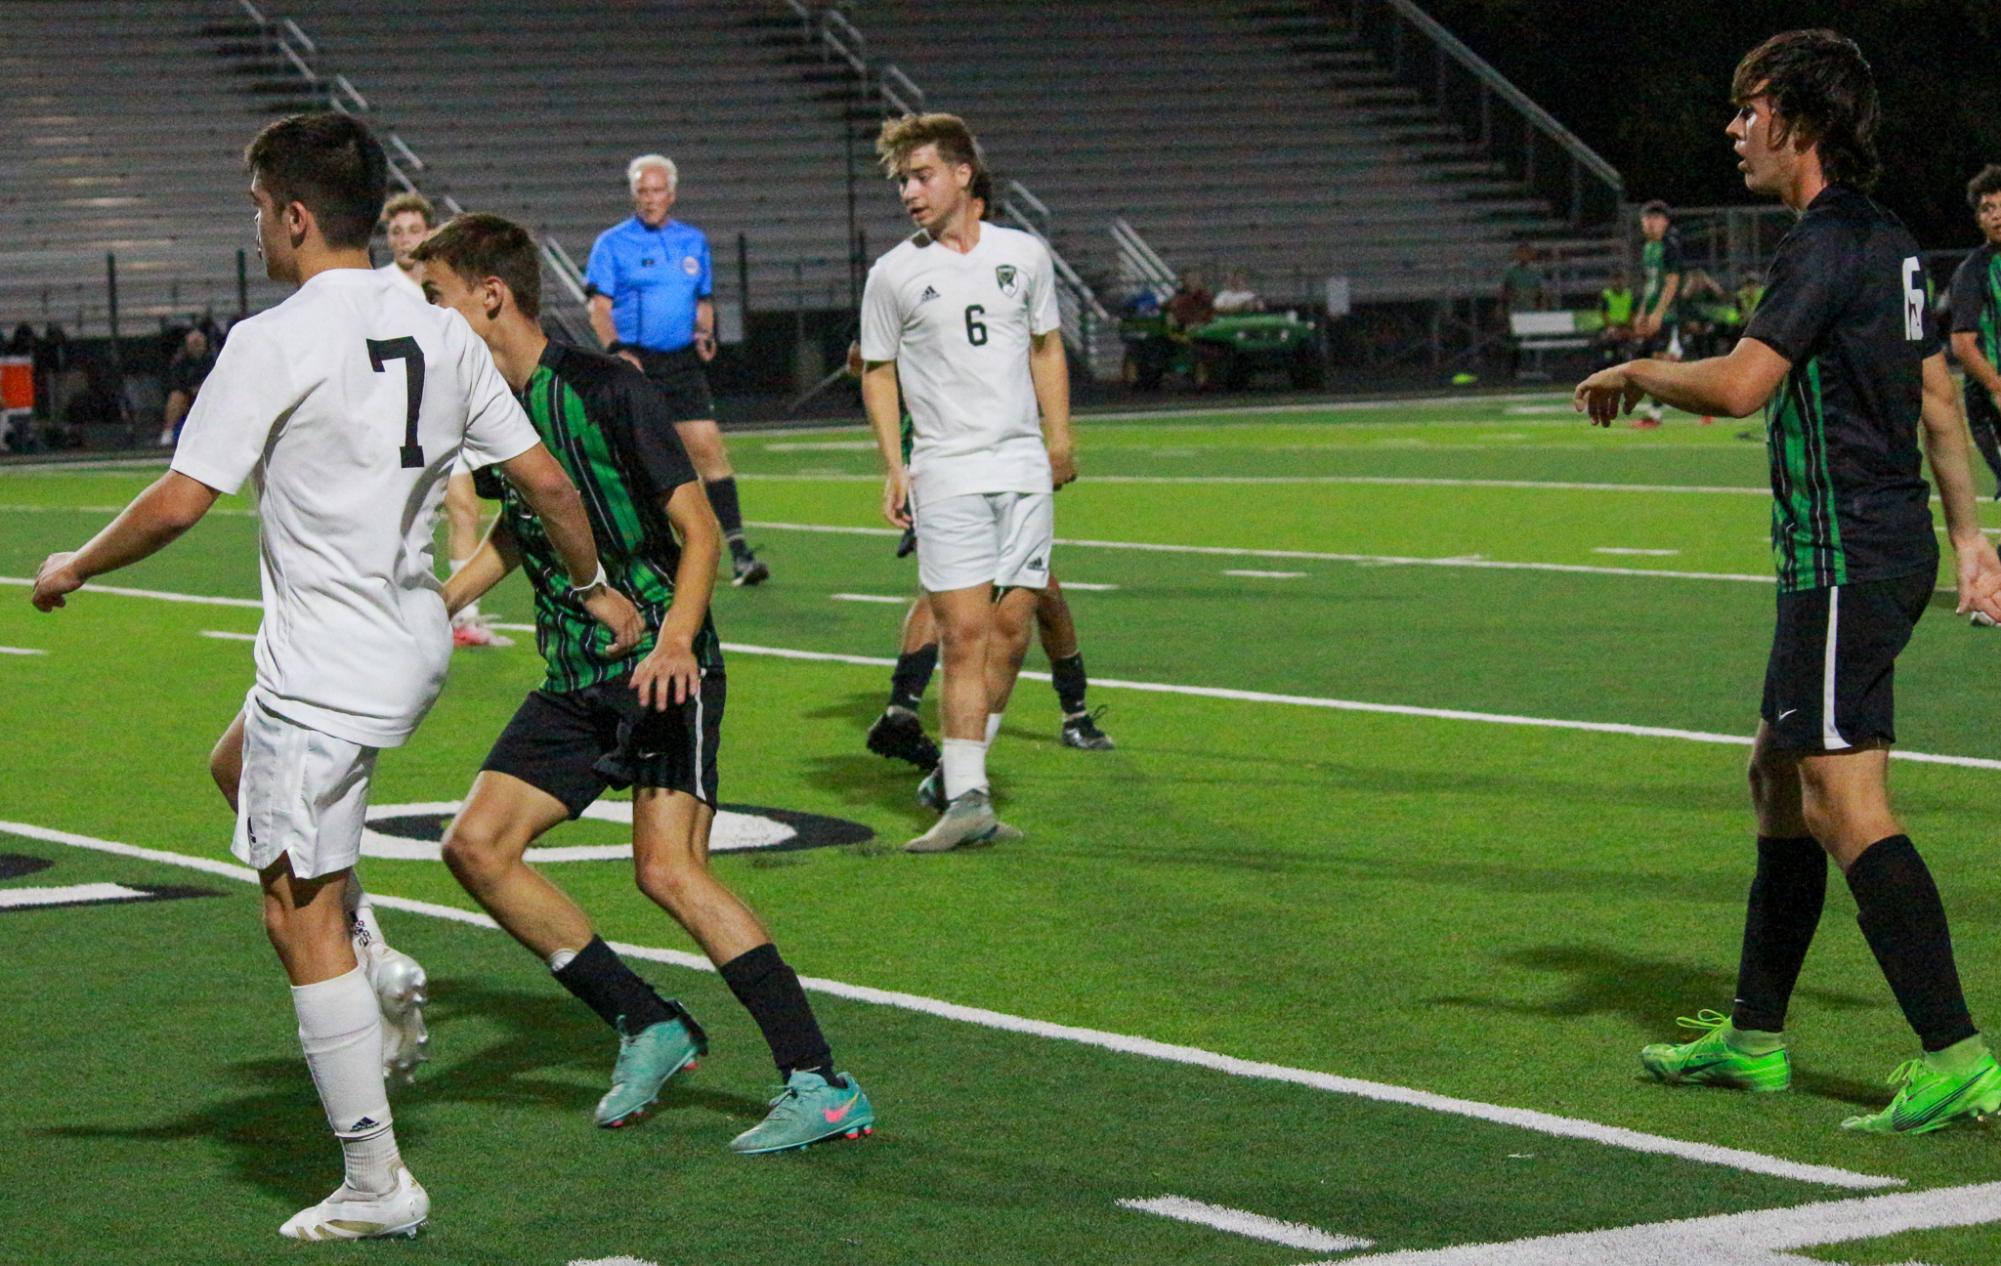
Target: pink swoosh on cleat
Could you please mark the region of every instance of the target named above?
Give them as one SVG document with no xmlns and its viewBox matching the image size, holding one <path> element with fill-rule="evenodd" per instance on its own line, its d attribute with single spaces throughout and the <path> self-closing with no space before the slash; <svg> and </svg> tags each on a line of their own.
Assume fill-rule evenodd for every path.
<svg viewBox="0 0 2001 1266">
<path fill-rule="evenodd" d="M 860 1097 L 859 1093 L 838 1109 L 824 1109 L 822 1114 L 828 1124 L 837 1124 L 844 1120 Z"/>
</svg>

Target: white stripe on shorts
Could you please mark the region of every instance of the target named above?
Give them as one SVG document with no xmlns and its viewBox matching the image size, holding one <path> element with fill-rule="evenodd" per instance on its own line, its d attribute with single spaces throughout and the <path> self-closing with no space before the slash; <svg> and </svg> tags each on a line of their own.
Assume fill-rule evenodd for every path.
<svg viewBox="0 0 2001 1266">
<path fill-rule="evenodd" d="M 1822 720 L 1822 738 L 1824 749 L 1839 750 L 1851 746 L 1839 732 L 1836 723 L 1836 673 L 1838 638 L 1838 613 L 1840 585 L 1829 589 L 1829 609 L 1824 649 Z"/>
</svg>

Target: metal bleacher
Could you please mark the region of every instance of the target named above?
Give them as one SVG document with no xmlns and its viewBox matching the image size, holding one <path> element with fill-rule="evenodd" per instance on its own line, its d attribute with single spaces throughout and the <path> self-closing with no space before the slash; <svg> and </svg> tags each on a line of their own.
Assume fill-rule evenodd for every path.
<svg viewBox="0 0 2001 1266">
<path fill-rule="evenodd" d="M 256 52 L 226 6 L 206 3 L 127 3 L 116 0 L 5 0 L 0 38 L 0 323 L 55 321 L 78 333 L 104 333 L 108 323 L 107 253 L 116 258 L 120 316 L 128 333 L 203 311 L 235 313 L 237 250 L 247 250 L 248 306 L 261 309 L 282 296 L 259 266 L 240 155 L 245 143 L 272 113 L 299 103 L 258 78 Z"/>
<path fill-rule="evenodd" d="M 1262 293 L 1290 300 L 1319 294 L 1329 274 L 1346 275 L 1356 302 L 1424 300 L 1491 292 L 1515 241 L 1536 240 L 1569 258 L 1611 259 L 1619 247 L 1610 232 L 1574 228 L 1566 208 L 1554 206 L 1399 78 L 1377 50 L 1337 19 L 1349 6 L 1305 0 L 1118 0 L 1053 5 L 1021 0 L 859 0 L 842 8 L 877 53 L 922 86 L 931 108 L 961 112 L 975 125 L 996 167 L 1028 182 L 1055 212 L 1058 242 L 1077 265 L 1103 277 L 1115 272 L 1111 223 L 1123 219 L 1175 267 L 1246 271 Z"/>
</svg>

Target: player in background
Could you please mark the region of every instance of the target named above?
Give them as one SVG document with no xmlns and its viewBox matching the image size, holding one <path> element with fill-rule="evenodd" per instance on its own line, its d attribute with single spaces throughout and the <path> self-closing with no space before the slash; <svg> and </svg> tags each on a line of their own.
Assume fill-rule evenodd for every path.
<svg viewBox="0 0 2001 1266">
<path fill-rule="evenodd" d="M 415 192 L 404 192 L 389 199 L 384 205 L 381 222 L 392 253 L 392 261 L 376 270 L 406 286 L 422 300 L 422 267 L 412 253 L 436 227 L 436 210 L 427 198 Z M 445 500 L 446 538 L 450 569 L 454 574 L 480 545 L 481 508 L 470 471 L 455 469 L 447 481 Z M 454 645 L 461 648 L 512 646 L 512 639 L 493 631 L 475 603 L 452 617 Z"/>
<path fill-rule="evenodd" d="M 1683 1026 L 1704 1031 L 1692 1042 L 1646 1046 L 1640 1061 L 1659 1080 L 1767 1091 L 1785 1090 L 1792 1075 L 1782 1026 L 1790 997 L 1821 917 L 1831 855 L 1856 901 L 1861 929 L 1923 1051 L 1893 1072 L 1894 1097 L 1883 1112 L 1847 1118 L 1843 1128 L 1878 1133 L 1921 1133 L 2001 1108 L 2001 1069 L 1974 1026 L 1960 986 L 1944 907 L 1930 871 L 1890 809 L 1887 762 L 1894 735 L 1893 665 L 1934 593 L 1939 557 L 1918 440 L 1921 434 L 1956 559 L 1959 610 L 2001 615 L 2001 561 L 1977 524 L 1966 429 L 1933 319 L 1917 244 L 1903 224 L 1865 193 L 1879 170 L 1872 139 L 1878 115 L 1873 75 L 1856 45 L 1829 30 L 1798 30 L 1774 36 L 1744 57 L 1733 78 L 1730 135 L 1749 190 L 1779 199 L 1800 217 L 1774 254 L 1766 296 L 1731 354 L 1682 364 L 1646 359 L 1601 371 L 1578 385 L 1575 404 L 1601 426 L 1648 394 L 1685 409 L 1740 417 L 1765 406 L 1774 503 L 1773 542 L 1778 578 L 1777 619 L 1749 772 L 1758 838 L 1732 1015 L 1705 1011 Z"/>
<path fill-rule="evenodd" d="M 865 288 L 861 327 L 863 401 L 887 469 L 881 509 L 892 524 L 916 528 L 920 578 L 939 628 L 943 666 L 941 779 L 944 808 L 934 827 L 905 847 L 930 853 L 1020 836 L 995 818 L 985 762 L 1025 654 L 1038 593 L 1048 586 L 1053 540 L 1053 492 L 1076 477 L 1069 422 L 1068 372 L 1049 251 L 1034 235 L 982 222 L 979 213 L 983 158 L 965 122 L 952 115 L 927 114 L 888 120 L 876 149 L 918 231 L 875 263 Z M 899 425 L 906 397 L 914 431 L 911 462 L 903 462 Z"/>
<path fill-rule="evenodd" d="M 605 585 L 580 498 L 507 390 L 483 344 L 457 319 L 428 306 L 370 268 L 367 246 L 385 192 L 386 158 L 364 124 L 340 113 L 292 116 L 265 127 L 245 151 L 260 248 L 269 277 L 297 288 L 283 304 L 237 323 L 189 417 L 170 470 L 77 552 L 51 555 L 39 569 L 32 602 L 47 612 L 91 579 L 144 559 L 171 543 L 250 477 L 258 490 L 263 611 L 255 652 L 255 685 L 213 754 L 211 770 L 238 814 L 231 852 L 259 872 L 265 927 L 289 980 L 306 1062 L 344 1159 L 344 1181 L 330 1197 L 287 1220 L 280 1234 L 309 1241 L 413 1234 L 429 1215 L 429 1199 L 399 1155 L 385 1089 L 380 1004 L 350 935 L 345 906 L 378 750 L 404 743 L 439 693 L 451 650 L 444 604 L 432 568 L 432 529 L 445 475 L 462 454 L 475 466 L 499 465 L 512 485 L 537 508 L 591 612 L 623 646 L 635 643 L 643 627 L 633 605 Z"/>
<path fill-rule="evenodd" d="M 1683 264 L 1679 237 L 1672 229 L 1668 204 L 1657 199 L 1643 205 L 1640 222 L 1644 239 L 1641 254 L 1642 294 L 1632 330 L 1640 356 L 1679 360 L 1682 354 L 1677 327 L 1677 303 L 1683 279 Z M 1635 425 L 1644 428 L 1658 427 L 1663 419 L 1659 400 L 1655 398 Z"/>
<path fill-rule="evenodd" d="M 1955 357 L 1965 373 L 1964 402 L 1973 440 L 1997 479 L 1996 499 L 2001 501 L 2001 367 L 2001 290 L 2001 165 L 1987 165 L 1967 184 L 1967 199 L 1986 242 L 1963 261 L 1954 274 L 1950 289 L 1950 342 Z"/>
<path fill-rule="evenodd" d="M 523 565 L 534 588 L 538 643 L 549 669 L 496 742 L 444 842 L 444 859 L 470 895 L 620 1037 L 613 1084 L 595 1109 L 599 1126 L 619 1127 L 640 1117 L 671 1077 L 706 1051 L 704 1032 L 678 1003 L 663 999 L 607 946 L 576 903 L 523 859 L 532 841 L 587 809 L 608 787 L 633 787 L 634 863 L 640 889 L 693 936 L 763 1032 L 784 1083 L 767 1119 L 731 1143 L 741 1154 L 777 1151 L 872 1130 L 873 1110 L 858 1084 L 839 1072 L 805 994 L 756 915 L 709 871 L 708 846 L 718 793 L 717 759 L 726 692 L 723 658 L 709 609 L 721 547 L 720 530 L 697 474 L 675 433 L 666 398 L 623 361 L 550 342 L 539 325 L 540 261 L 530 234 L 498 216 L 474 214 L 454 218 L 419 249 L 433 301 L 461 313 L 481 337 L 546 443 L 582 489 L 612 583 L 639 600 L 648 630 L 638 644 L 612 655 L 567 594 L 557 555 L 527 501 L 501 488 L 502 512 L 482 549 L 446 586 L 447 606 L 458 607 Z"/>
<path fill-rule="evenodd" d="M 892 673 L 890 697 L 884 711 L 867 731 L 867 749 L 886 758 L 901 759 L 929 773 L 938 767 L 941 751 L 925 732 L 918 713 L 938 660 L 938 630 L 927 599 L 921 592 L 908 608 L 902 623 L 898 660 Z M 1087 704 L 1088 679 L 1070 606 L 1052 569 L 1049 584 L 1039 597 L 1036 610 L 1036 634 L 1051 665 L 1052 684 L 1063 716 L 1059 737 L 1065 745 L 1085 750 L 1113 750 L 1115 743 L 1097 724 L 1103 709 L 1093 712 Z M 849 375 L 859 380 L 863 366 L 859 342 L 850 342 L 846 361 Z M 914 439 L 908 411 L 901 418 L 902 459 L 908 464 Z M 907 528 L 896 552 L 899 558 L 916 552 L 915 528 Z"/>
<path fill-rule="evenodd" d="M 670 217 L 678 196 L 678 167 L 662 154 L 647 154 L 632 159 L 626 172 L 635 215 L 598 235 L 585 269 L 590 321 L 604 348 L 637 366 L 666 395 L 679 437 L 702 476 L 731 553 L 734 586 L 752 587 L 769 578 L 770 570 L 748 546 L 743 529 L 739 493 L 704 368 L 717 354 L 710 246 L 702 229 Z"/>
</svg>

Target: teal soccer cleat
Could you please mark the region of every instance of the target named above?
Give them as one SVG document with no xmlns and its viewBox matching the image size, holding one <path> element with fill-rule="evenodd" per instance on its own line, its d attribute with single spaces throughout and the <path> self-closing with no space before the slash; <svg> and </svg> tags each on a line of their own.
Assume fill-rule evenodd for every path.
<svg viewBox="0 0 2001 1266">
<path fill-rule="evenodd" d="M 838 1074 L 841 1085 L 832 1084 L 816 1073 L 794 1070 L 777 1096 L 770 1101 L 771 1111 L 761 1123 L 732 1140 L 731 1149 L 740 1154 L 761 1154 L 801 1148 L 834 1137 L 853 1139 L 872 1134 L 875 1117 L 871 1103 L 856 1081 L 845 1074 Z"/>
<path fill-rule="evenodd" d="M 623 1016 L 620 1020 L 620 1050 L 613 1074 L 613 1085 L 596 1106 L 595 1119 L 600 1128 L 618 1128 L 636 1121 L 658 1098 L 666 1082 L 683 1069 L 692 1068 L 707 1049 L 706 1035 L 692 1017 L 677 1003 L 669 1000 L 672 1018 L 652 1024 L 635 1036 L 625 1033 Z"/>
</svg>

